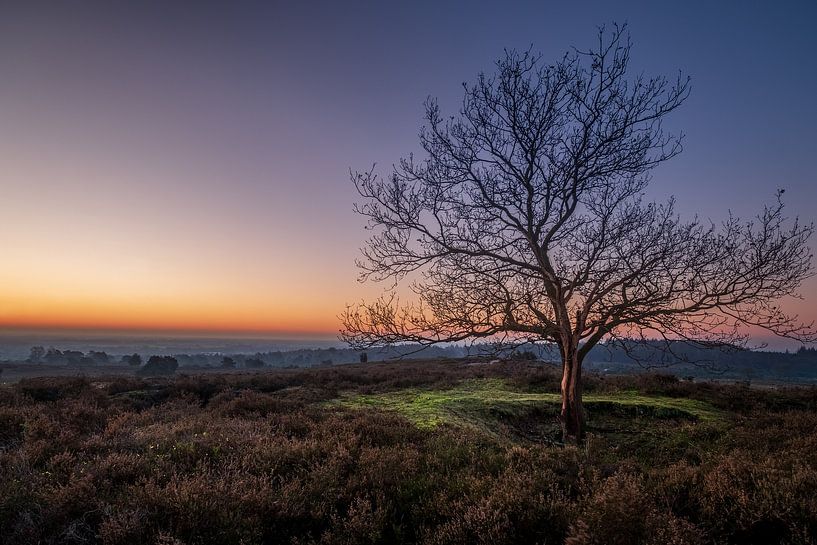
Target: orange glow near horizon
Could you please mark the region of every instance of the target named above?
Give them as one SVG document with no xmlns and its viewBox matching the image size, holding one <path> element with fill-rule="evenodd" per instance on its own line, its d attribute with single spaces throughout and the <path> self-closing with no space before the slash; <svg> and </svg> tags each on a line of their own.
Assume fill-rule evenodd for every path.
<svg viewBox="0 0 817 545">
<path fill-rule="evenodd" d="M 45 328 L 235 332 L 260 332 L 274 334 L 336 335 L 340 325 L 337 316 L 351 300 L 348 295 L 361 287 L 355 282 L 352 259 L 323 277 L 316 273 L 328 266 L 292 257 L 276 259 L 261 255 L 253 259 L 233 254 L 236 250 L 212 241 L 211 252 L 203 256 L 186 248 L 196 248 L 192 242 L 177 242 L 171 247 L 157 247 L 139 240 L 129 240 L 125 251 L 117 247 L 101 232 L 91 244 L 66 245 L 65 230 L 54 226 L 53 242 L 10 245 L 0 272 L 0 328 Z M 286 255 L 285 241 L 282 248 L 273 255 Z M 82 251 L 87 247 L 98 248 L 94 251 Z"/>
<path fill-rule="evenodd" d="M 62 301 L 27 301 L 24 306 L 13 307 L 4 303 L 0 319 L 0 328 L 19 329 L 76 329 L 99 330 L 152 331 L 219 333 L 297 334 L 326 336 L 337 334 L 340 325 L 336 317 L 317 316 L 301 309 L 284 310 L 277 314 L 269 311 L 256 314 L 239 310 L 216 309 L 209 305 L 194 305 L 178 307 L 155 305 L 150 308 L 138 305 L 129 306 Z"/>
<path fill-rule="evenodd" d="M 137 290 L 120 292 L 88 291 L 60 286 L 55 290 L 44 290 L 38 287 L 45 284 L 30 284 L 27 291 L 22 284 L 17 284 L 13 293 L 8 288 L 7 275 L 0 274 L 0 329 L 34 329 L 150 332 L 325 337 L 335 337 L 340 327 L 338 315 L 346 305 L 342 296 L 322 305 L 320 300 L 292 291 L 287 298 L 270 293 L 268 297 L 254 297 L 237 293 L 218 293 L 204 286 L 171 296 L 164 290 L 149 291 Z M 797 300 L 788 305 L 791 312 L 799 313 L 802 320 L 812 319 L 811 306 L 807 301 Z M 756 339 L 765 339 L 768 335 L 762 330 L 752 327 L 751 332 Z M 105 284 L 99 276 L 95 282 Z"/>
<path fill-rule="evenodd" d="M 112 331 L 182 332 L 188 333 L 226 333 L 272 335 L 286 335 L 331 336 L 337 335 L 340 324 L 335 320 L 314 321 L 292 315 L 286 319 L 228 315 L 213 317 L 203 317 L 194 309 L 163 313 L 158 317 L 152 314 L 139 314 L 111 311 L 107 309 L 95 308 L 88 312 L 88 306 L 84 305 L 76 311 L 68 307 L 51 314 L 36 313 L 18 314 L 5 313 L 0 319 L 0 329 L 38 329 Z"/>
<path fill-rule="evenodd" d="M 336 335 L 340 325 L 337 316 L 350 303 L 377 289 L 357 284 L 354 260 L 363 234 L 347 205 L 331 211 L 352 223 L 328 246 L 314 247 L 325 227 L 315 223 L 309 213 L 297 205 L 282 206 L 283 190 L 260 185 L 246 195 L 234 191 L 227 176 L 214 165 L 162 165 L 158 160 L 148 166 L 112 164 L 110 156 L 85 150 L 71 151 L 68 144 L 45 165 L 22 152 L 0 157 L 0 185 L 6 190 L 0 203 L 0 247 L 4 248 L 0 273 L 0 328 L 43 328 L 192 331 L 213 332 L 260 332 L 272 334 Z M 13 150 L 15 143 L 0 135 L 0 147 Z M 170 180 L 187 179 L 187 185 L 174 186 Z M 215 192 L 225 195 L 214 201 Z M 304 198 L 304 209 L 312 204 Z"/>
<path fill-rule="evenodd" d="M 0 328 L 49 328 L 231 332 L 250 332 L 314 334 L 336 334 L 340 325 L 336 316 L 344 308 L 342 299 L 327 301 L 294 288 L 287 290 L 275 289 L 275 279 L 270 277 L 268 288 L 256 285 L 259 279 L 244 279 L 244 286 L 229 285 L 211 278 L 153 278 L 94 275 L 87 271 L 73 275 L 54 274 L 48 279 L 32 273 L 27 282 L 10 281 L 8 271 L 4 272 L 0 289 Z"/>
</svg>

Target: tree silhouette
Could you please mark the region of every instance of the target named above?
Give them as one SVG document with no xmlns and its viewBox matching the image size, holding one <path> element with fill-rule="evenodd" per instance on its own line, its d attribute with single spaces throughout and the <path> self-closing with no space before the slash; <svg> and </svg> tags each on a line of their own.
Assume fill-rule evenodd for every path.
<svg viewBox="0 0 817 545">
<path fill-rule="evenodd" d="M 236 363 L 235 361 L 232 357 L 224 356 L 221 361 L 221 367 L 223 368 L 227 368 L 231 369 L 236 367 Z"/>
<path fill-rule="evenodd" d="M 139 353 L 135 353 L 131 355 L 126 355 L 122 357 L 122 362 L 134 367 L 141 366 L 142 362 L 142 359 Z"/>
<path fill-rule="evenodd" d="M 140 376 L 148 376 L 171 375 L 175 373 L 178 367 L 178 362 L 176 358 L 171 356 L 161 356 L 155 355 L 150 357 L 146 364 L 136 370 L 136 374 Z"/>
<path fill-rule="evenodd" d="M 403 158 L 385 178 L 371 170 L 351 174 L 363 202 L 356 207 L 375 232 L 362 251 L 361 278 L 394 282 L 381 298 L 346 308 L 341 337 L 357 349 L 402 342 L 429 344 L 484 338 L 520 342 L 553 342 L 559 349 L 563 368 L 561 420 L 565 440 L 576 441 L 584 435 L 581 383 L 582 362 L 590 349 L 602 340 L 645 338 L 685 339 L 708 345 L 746 343 L 745 325 L 758 326 L 781 336 L 803 340 L 814 338 L 814 329 L 781 310 L 774 301 L 792 294 L 812 271 L 808 240 L 814 227 L 786 218 L 780 196 L 749 222 L 730 216 L 718 225 L 696 219 L 682 221 L 675 212 L 673 200 L 662 204 L 644 201 L 652 168 L 680 153 L 682 136 L 669 134 L 661 126 L 665 117 L 683 103 L 689 93 L 689 78 L 628 76 L 631 43 L 623 26 L 609 32 L 600 28 L 597 45 L 589 51 L 574 51 L 550 66 L 530 52 L 506 51 L 492 76 L 481 74 L 474 84 L 465 84 L 460 115 L 444 117 L 436 101 L 428 99 L 420 139 L 425 159 Z M 407 304 L 400 301 L 395 289 L 408 280 L 415 295 Z"/>
<path fill-rule="evenodd" d="M 41 363 L 46 353 L 44 347 L 40 346 L 35 346 L 30 349 L 30 354 L 27 361 L 31 363 Z"/>
</svg>

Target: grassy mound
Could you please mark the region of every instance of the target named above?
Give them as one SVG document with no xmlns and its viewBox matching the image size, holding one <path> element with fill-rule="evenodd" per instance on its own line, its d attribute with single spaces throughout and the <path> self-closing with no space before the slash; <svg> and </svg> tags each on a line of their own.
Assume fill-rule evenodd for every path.
<svg viewBox="0 0 817 545">
<path fill-rule="evenodd" d="M 395 412 L 403 416 L 422 429 L 432 429 L 443 424 L 472 427 L 490 433 L 495 428 L 494 421 L 503 417 L 520 417 L 534 409 L 555 415 L 561 402 L 559 393 L 548 392 L 526 392 L 515 389 L 502 379 L 488 378 L 466 380 L 449 389 L 412 388 L 389 392 L 363 395 L 357 394 L 344 396 L 336 403 L 346 408 L 358 409 L 371 408 Z M 585 394 L 584 400 L 592 425 L 594 415 L 605 415 L 616 414 L 626 417 L 643 416 L 662 419 L 676 419 L 707 422 L 717 422 L 723 419 L 723 413 L 708 403 L 688 398 L 644 395 L 635 390 L 625 390 L 604 394 L 597 393 Z"/>
</svg>

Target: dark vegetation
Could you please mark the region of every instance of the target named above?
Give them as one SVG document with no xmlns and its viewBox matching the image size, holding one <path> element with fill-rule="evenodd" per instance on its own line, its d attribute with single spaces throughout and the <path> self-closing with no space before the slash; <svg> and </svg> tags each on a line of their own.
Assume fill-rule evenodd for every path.
<svg viewBox="0 0 817 545">
<path fill-rule="evenodd" d="M 572 544 L 813 543 L 817 537 L 817 388 L 766 389 L 694 383 L 663 375 L 585 378 L 588 438 L 580 447 L 559 445 L 558 400 L 560 373 L 549 366 L 524 360 L 499 362 L 450 360 L 351 365 L 318 369 L 142 378 L 36 378 L 0 388 L 0 542 L 11 544 L 50 543 L 299 543 L 567 543 Z"/>
<path fill-rule="evenodd" d="M 141 366 L 142 362 L 142 359 L 139 353 L 135 353 L 131 355 L 126 355 L 121 358 L 121 362 L 128 365 L 135 366 Z"/>
<path fill-rule="evenodd" d="M 171 375 L 175 373 L 178 367 L 178 361 L 173 356 L 151 356 L 147 363 L 138 369 L 136 375 L 142 376 Z"/>
<path fill-rule="evenodd" d="M 690 376 L 702 379 L 721 379 L 768 382 L 795 382 L 812 383 L 817 381 L 817 349 L 803 347 L 793 352 L 781 352 L 750 350 L 733 347 L 708 348 L 694 343 L 678 341 L 633 341 L 601 344 L 594 347 L 587 353 L 586 364 L 589 369 L 601 372 L 634 373 L 665 368 L 678 376 Z M 434 346 L 417 353 L 417 346 L 403 345 L 372 349 L 367 352 L 346 348 L 321 348 L 260 352 L 253 355 L 241 354 L 226 355 L 219 353 L 173 354 L 180 368 L 250 369 L 255 368 L 293 368 L 334 365 L 371 361 L 384 361 L 396 359 L 422 359 L 476 357 L 511 357 L 554 362 L 559 359 L 558 349 L 553 345 L 541 344 L 502 348 L 491 344 L 475 343 L 468 345 Z M 63 359 L 56 359 L 54 365 L 85 367 L 108 364 L 138 367 L 143 363 L 141 355 L 137 353 L 122 356 L 93 351 L 85 352 L 31 347 L 31 354 L 25 363 L 45 365 L 44 354 L 63 354 Z M 73 362 L 64 358 L 65 353 L 73 356 Z M 86 362 L 86 366 L 79 365 L 80 361 Z"/>
</svg>

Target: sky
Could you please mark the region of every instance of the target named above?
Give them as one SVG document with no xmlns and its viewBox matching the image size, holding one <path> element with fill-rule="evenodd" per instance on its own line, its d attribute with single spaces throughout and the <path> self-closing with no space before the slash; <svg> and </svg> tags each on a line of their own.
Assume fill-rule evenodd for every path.
<svg viewBox="0 0 817 545">
<path fill-rule="evenodd" d="M 554 61 L 570 48 L 592 45 L 598 25 L 627 21 L 633 39 L 632 68 L 652 75 L 684 73 L 692 77 L 692 96 L 669 121 L 669 127 L 686 133 L 684 153 L 656 170 L 649 196 L 661 200 L 675 194 L 681 214 L 722 219 L 730 210 L 741 216 L 753 215 L 783 187 L 790 213 L 813 222 L 817 197 L 817 43 L 815 2 L 424 2 L 4 2 L 0 11 L 0 328 L 49 327 L 255 332 L 334 336 L 345 304 L 376 296 L 383 286 L 358 284 L 354 261 L 368 234 L 352 209 L 356 196 L 348 171 L 385 167 L 417 149 L 424 99 L 437 96 L 445 112 L 456 113 L 463 83 L 490 69 L 505 48 L 533 49 Z M 811 278 L 800 291 L 806 300 L 785 302 L 785 307 L 810 320 L 817 318 L 817 280 Z"/>
</svg>

